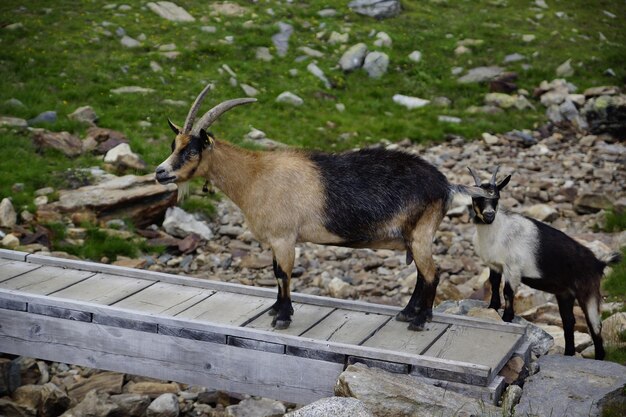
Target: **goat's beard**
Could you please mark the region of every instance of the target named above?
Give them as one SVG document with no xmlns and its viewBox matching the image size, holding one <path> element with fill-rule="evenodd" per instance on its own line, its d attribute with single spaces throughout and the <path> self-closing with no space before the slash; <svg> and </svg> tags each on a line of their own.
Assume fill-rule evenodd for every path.
<svg viewBox="0 0 626 417">
<path fill-rule="evenodd" d="M 189 195 L 190 194 L 189 187 L 189 183 L 186 181 L 181 183 L 177 184 L 178 188 L 177 191 L 178 191 L 177 196 L 177 202 L 180 203 L 186 199 Z"/>
</svg>

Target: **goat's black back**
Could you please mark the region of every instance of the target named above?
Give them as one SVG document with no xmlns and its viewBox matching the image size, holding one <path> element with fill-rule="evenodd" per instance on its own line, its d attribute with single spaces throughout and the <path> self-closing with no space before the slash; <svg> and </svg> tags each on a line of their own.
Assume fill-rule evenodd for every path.
<svg viewBox="0 0 626 417">
<path fill-rule="evenodd" d="M 377 228 L 404 210 L 408 211 L 409 222 L 414 224 L 428 206 L 438 201 L 442 202 L 444 211 L 449 192 L 449 184 L 445 176 L 433 166 L 418 156 L 399 151 L 392 151 L 381 149 L 366 149 L 338 154 L 312 153 L 308 155 L 319 169 L 325 191 L 325 225 L 328 230 L 350 242 L 366 242 L 377 239 Z"/>
<path fill-rule="evenodd" d="M 562 285 L 566 288 L 572 288 L 570 283 L 575 281 L 582 285 L 587 281 L 600 278 L 606 264 L 596 258 L 592 251 L 564 233 L 546 224 L 530 218 L 539 231 L 539 244 L 537 250 L 537 265 L 543 277 L 550 277 L 553 283 Z"/>
</svg>

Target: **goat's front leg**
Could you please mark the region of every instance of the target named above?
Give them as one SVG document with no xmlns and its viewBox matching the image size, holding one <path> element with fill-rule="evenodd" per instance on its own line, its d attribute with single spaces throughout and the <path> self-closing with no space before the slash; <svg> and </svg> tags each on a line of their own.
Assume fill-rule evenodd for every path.
<svg viewBox="0 0 626 417">
<path fill-rule="evenodd" d="M 498 272 L 491 268 L 490 269 L 489 281 L 491 285 L 491 296 L 490 303 L 488 307 L 496 310 L 497 311 L 500 309 L 501 305 L 500 293 L 500 289 L 502 274 Z"/>
<path fill-rule="evenodd" d="M 573 311 L 575 299 L 573 295 L 569 294 L 557 294 L 556 296 L 563 327 L 564 331 L 565 347 L 564 355 L 571 356 L 575 355 L 575 343 L 574 339 L 575 319 L 574 313 Z"/>
<path fill-rule="evenodd" d="M 294 311 L 292 305 L 290 295 L 290 280 L 295 258 L 295 243 L 284 241 L 286 240 L 279 240 L 272 243 L 274 273 L 277 281 L 278 287 L 277 301 L 270 310 L 270 314 L 275 316 L 272 322 L 272 326 L 277 329 L 284 329 L 288 328 L 291 322 L 291 317 Z"/>
<path fill-rule="evenodd" d="M 509 268 L 505 268 L 503 272 L 504 280 L 504 292 L 503 290 L 505 305 L 502 319 L 506 322 L 511 322 L 514 318 L 514 299 L 515 293 L 521 281 L 521 273 L 515 270 Z"/>
</svg>

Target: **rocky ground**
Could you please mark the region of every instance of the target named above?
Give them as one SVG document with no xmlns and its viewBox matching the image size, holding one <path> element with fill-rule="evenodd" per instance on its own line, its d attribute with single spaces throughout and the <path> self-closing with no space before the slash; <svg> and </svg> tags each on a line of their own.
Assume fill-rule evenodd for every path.
<svg viewBox="0 0 626 417">
<path fill-rule="evenodd" d="M 609 106 L 624 110 L 624 96 L 615 88 L 603 87 L 576 94 L 564 79 L 539 86 L 537 96 L 546 107 L 550 123 L 532 130 L 520 130 L 496 135 L 485 133 L 480 141 L 469 142 L 455 136 L 438 145 L 416 145 L 407 140 L 394 144 L 382 142 L 378 146 L 419 154 L 442 170 L 452 183 L 473 184 L 466 167 L 478 170 L 486 179 L 498 164 L 501 176 L 512 174 L 512 180 L 502 194 L 500 205 L 546 222 L 580 240 L 602 258 L 626 245 L 626 232 L 600 233 L 609 209 L 623 211 L 626 207 L 626 170 L 624 166 L 626 151 L 622 136 L 624 121 L 603 110 Z M 205 416 L 282 415 L 292 406 L 269 400 L 249 398 L 173 383 L 25 358 L 6 357 L 0 360 L 5 376 L 21 376 L 22 387 L 0 400 L 0 411 L 9 416 L 77 416 L 90 415 Z M 134 233 L 118 229 L 125 224 L 117 219 L 98 219 L 113 229 L 110 233 L 169 247 L 164 255 L 116 259 L 115 264 L 257 286 L 275 286 L 269 249 L 260 245 L 247 229 L 243 215 L 228 199 L 224 198 L 217 205 L 217 214 L 211 221 L 175 208 L 168 209 L 163 224 L 144 224 Z M 405 264 L 406 253 L 387 250 L 351 249 L 304 244 L 298 246 L 292 285 L 295 292 L 403 306 L 408 300 L 416 279 L 415 268 Z M 93 218 L 94 212 L 82 211 L 77 199 L 88 198 L 91 205 L 98 196 L 132 193 L 139 189 L 152 191 L 145 178 L 114 177 L 100 170 L 92 170 L 92 178 L 100 178 L 101 184 L 75 190 L 59 190 L 59 201 L 39 200 L 37 214 L 22 212 L 16 226 L 17 215 L 7 198 L 0 205 L 1 246 L 45 254 L 50 253 L 45 231 L 22 227 L 43 220 L 61 220 L 73 226 L 68 229 L 68 239 L 79 245 L 85 234 L 78 225 L 83 220 Z M 434 244 L 436 261 L 441 271 L 436 303 L 442 303 L 440 311 L 469 313 L 454 300 L 475 300 L 473 307 L 489 297 L 488 270 L 475 254 L 472 244 L 473 229 L 466 201 L 458 201 L 440 226 Z M 554 337 L 546 346 L 550 353 L 561 353 L 564 344 L 558 307 L 551 295 L 523 287 L 516 294 L 515 311 Z M 619 335 L 624 331 L 626 313 L 614 313 L 604 321 L 603 332 L 607 345 L 624 347 Z M 593 357 L 593 347 L 580 309 L 577 313 L 576 349 L 582 356 Z M 280 145 L 254 130 L 249 138 L 273 147 Z M 171 203 L 174 189 L 161 189 L 161 209 Z M 486 107 L 503 108 L 507 95 L 493 97 Z M 601 309 L 610 313 L 624 307 L 619 303 L 604 303 Z M 130 212 L 139 218 L 149 218 L 148 213 L 136 205 Z M 35 131 L 33 139 L 45 146 L 41 131 Z M 523 363 L 510 379 L 515 383 L 523 367 L 531 368 Z M 491 312 L 483 309 L 478 314 L 500 320 Z M 94 135 L 93 146 L 106 142 Z M 57 190 L 42 190 L 38 199 Z M 137 193 L 131 200 L 141 200 L 143 195 Z M 52 251 L 53 256 L 70 255 Z"/>
</svg>

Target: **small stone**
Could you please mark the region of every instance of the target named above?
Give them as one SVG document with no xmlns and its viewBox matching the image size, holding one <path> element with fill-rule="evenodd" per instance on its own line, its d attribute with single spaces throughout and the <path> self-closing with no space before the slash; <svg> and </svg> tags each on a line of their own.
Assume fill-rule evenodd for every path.
<svg viewBox="0 0 626 417">
<path fill-rule="evenodd" d="M 68 115 L 68 118 L 81 122 L 87 123 L 92 125 L 97 122 L 98 118 L 94 110 L 91 106 L 83 106 L 78 108 L 72 113 Z"/>
<path fill-rule="evenodd" d="M 462 121 L 462 119 L 458 117 L 449 116 L 445 115 L 439 115 L 438 117 L 438 121 L 446 123 L 460 124 Z"/>
<path fill-rule="evenodd" d="M 227 406 L 226 408 L 226 413 L 228 417 L 237 417 L 272 416 L 283 415 L 286 411 L 285 405 L 281 402 L 265 398 L 250 398 L 242 400 L 239 404 Z"/>
<path fill-rule="evenodd" d="M 151 93 L 155 91 L 154 89 L 141 87 L 137 86 L 123 86 L 125 87 L 114 88 L 116 89 L 111 89 L 110 92 L 114 94 L 132 94 L 137 93 L 144 94 Z"/>
<path fill-rule="evenodd" d="M 328 289 L 331 297 L 344 299 L 349 298 L 355 293 L 355 288 L 349 284 L 339 278 L 335 277 L 329 282 Z"/>
<path fill-rule="evenodd" d="M 395 94 L 392 99 L 396 103 L 405 107 L 409 109 L 419 108 L 424 106 L 430 103 L 430 101 L 416 97 L 402 95 L 400 94 Z"/>
<path fill-rule="evenodd" d="M 518 53 L 517 53 L 506 55 L 503 61 L 504 64 L 513 63 L 528 59 L 523 55 Z"/>
<path fill-rule="evenodd" d="M 317 12 L 318 16 L 323 17 L 321 18 L 333 17 L 337 16 L 338 13 L 336 9 L 328 8 L 324 9 L 323 9 Z"/>
<path fill-rule="evenodd" d="M 155 399 L 149 406 L 146 411 L 146 417 L 177 417 L 180 413 L 178 400 L 175 394 L 171 393 L 164 393 Z"/>
<path fill-rule="evenodd" d="M 314 63 L 309 63 L 307 66 L 307 70 L 313 75 L 322 81 L 325 87 L 325 88 L 330 89 L 331 85 L 329 81 L 322 70 Z"/>
<path fill-rule="evenodd" d="M 17 219 L 17 215 L 12 203 L 9 198 L 3 198 L 0 204 L 0 227 L 11 228 L 16 225 Z"/>
<path fill-rule="evenodd" d="M 574 71 L 572 67 L 571 66 L 571 59 L 568 59 L 568 60 L 561 64 L 556 70 L 556 75 L 559 77 L 569 77 L 573 75 L 574 75 Z"/>
<path fill-rule="evenodd" d="M 120 41 L 122 45 L 128 48 L 136 48 L 142 45 L 141 44 L 138 40 L 137 40 L 133 38 L 126 35 L 124 35 Z"/>
<path fill-rule="evenodd" d="M 147 7 L 152 11 L 157 14 L 161 17 L 168 20 L 176 22 L 192 22 L 196 19 L 191 15 L 183 8 L 171 2 L 167 1 L 158 1 L 156 2 L 151 2 L 147 3 Z"/>
<path fill-rule="evenodd" d="M 289 104 L 295 106 L 300 106 L 304 104 L 304 100 L 298 96 L 288 91 L 286 91 L 282 93 L 276 98 L 276 102 Z"/>
<path fill-rule="evenodd" d="M 358 43 L 349 48 L 342 56 L 339 62 L 339 64 L 342 70 L 347 72 L 352 71 L 361 67 L 367 53 L 367 46 L 363 43 Z"/>
<path fill-rule="evenodd" d="M 28 124 L 32 126 L 33 125 L 44 123 L 55 123 L 57 120 L 57 115 L 56 111 L 45 111 L 36 116 L 35 118 L 28 120 Z"/>
<path fill-rule="evenodd" d="M 494 145 L 498 143 L 500 141 L 499 140 L 498 136 L 493 135 L 489 133 L 485 132 L 486 133 L 482 133 L 482 137 L 485 143 L 489 145 Z"/>
<path fill-rule="evenodd" d="M 543 222 L 552 222 L 558 218 L 558 214 L 557 210 L 550 206 L 546 204 L 538 204 L 531 206 L 524 209 L 524 214 L 528 216 Z"/>
<path fill-rule="evenodd" d="M 254 97 L 258 95 L 259 93 L 259 91 L 255 88 L 249 85 L 244 83 L 240 83 L 240 86 L 244 92 L 248 97 Z"/>
<path fill-rule="evenodd" d="M 154 61 L 151 61 L 149 65 L 150 65 L 151 70 L 154 72 L 161 72 L 163 71 L 163 67 L 162 69 L 161 65 Z"/>
<path fill-rule="evenodd" d="M 273 57 L 270 52 L 269 48 L 265 47 L 258 47 L 255 53 L 256 59 L 261 60 L 267 62 L 272 61 Z"/>
<path fill-rule="evenodd" d="M 0 116 L 0 126 L 2 126 L 24 128 L 28 127 L 28 122 L 24 119 L 14 117 L 4 116 Z"/>
<path fill-rule="evenodd" d="M 503 393 L 502 403 L 503 417 L 514 417 L 514 408 L 519 402 L 523 392 L 521 387 L 517 385 L 511 385 L 507 387 L 507 388 L 504 394 Z"/>
<path fill-rule="evenodd" d="M 605 210 L 610 209 L 612 205 L 612 201 L 608 197 L 604 195 L 592 193 L 585 193 L 576 198 L 574 205 L 574 209 L 577 213 L 582 214 L 595 213 L 601 210 Z"/>
<path fill-rule="evenodd" d="M 327 42 L 331 45 L 340 44 L 344 44 L 348 42 L 349 40 L 349 33 L 340 33 L 333 31 L 330 36 Z"/>
<path fill-rule="evenodd" d="M 6 248 L 10 249 L 14 249 L 21 244 L 18 237 L 13 234 L 7 234 L 0 242 L 1 245 Z"/>
<path fill-rule="evenodd" d="M 522 37 L 522 41 L 526 43 L 529 43 L 535 40 L 536 39 L 536 35 L 532 34 L 524 34 Z"/>
<path fill-rule="evenodd" d="M 392 41 L 389 35 L 385 32 L 378 32 L 376 35 L 376 40 L 374 41 L 374 45 L 378 47 L 386 47 L 388 48 L 392 46 Z"/>
<path fill-rule="evenodd" d="M 422 57 L 422 53 L 420 51 L 414 50 L 416 51 L 411 52 L 408 56 L 409 59 L 414 62 L 420 62 Z"/>
<path fill-rule="evenodd" d="M 502 68 L 495 66 L 491 66 L 487 67 L 477 67 L 469 70 L 468 73 L 456 80 L 460 83 L 466 83 L 483 82 L 488 81 L 499 76 L 503 72 Z"/>
<path fill-rule="evenodd" d="M 375 51 L 368 53 L 364 60 L 363 64 L 363 68 L 368 74 L 372 78 L 379 78 L 386 73 L 389 64 L 389 60 L 388 55 L 382 52 Z"/>
</svg>

